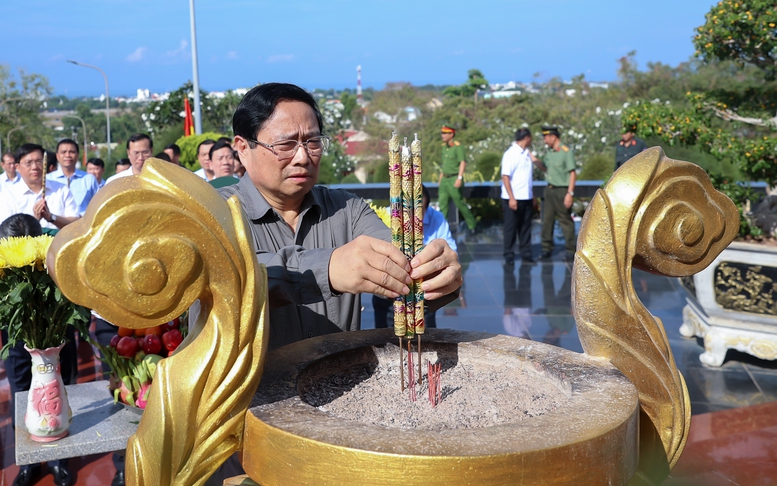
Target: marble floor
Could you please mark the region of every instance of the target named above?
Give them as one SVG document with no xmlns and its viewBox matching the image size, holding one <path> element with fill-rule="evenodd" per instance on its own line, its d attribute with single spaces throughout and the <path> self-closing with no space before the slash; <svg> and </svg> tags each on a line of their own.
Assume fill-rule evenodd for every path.
<svg viewBox="0 0 777 486">
<path fill-rule="evenodd" d="M 777 363 L 759 360 L 731 350 L 721 368 L 707 368 L 698 361 L 703 348 L 699 340 L 682 338 L 678 330 L 682 321 L 681 311 L 685 303 L 685 293 L 677 280 L 634 271 L 633 280 L 638 296 L 653 315 L 662 319 L 678 366 L 685 378 L 689 389 L 693 416 L 689 443 L 666 485 L 777 485 Z M 563 261 L 564 249 L 558 245 L 551 261 L 528 266 L 517 260 L 512 268 L 502 266 L 501 229 L 493 226 L 460 240 L 459 253 L 464 269 L 465 282 L 461 298 L 437 312 L 437 326 L 441 327 L 515 335 L 560 346 L 573 351 L 582 352 L 571 311 L 571 263 Z M 10 392 L 4 370 L 0 368 L 0 442 L 2 462 L 0 485 L 10 485 L 18 470 L 14 464 L 13 435 L 9 413 Z M 79 485 L 108 485 L 115 471 L 109 454 L 72 459 L 70 464 Z M 80 345 L 80 383 L 95 379 L 100 368 L 87 344 Z M 362 328 L 374 328 L 374 314 L 370 298 L 363 298 Z M 51 475 L 45 475 L 36 485 L 51 485 Z M 535 245 L 535 256 L 539 255 L 539 246 Z"/>
</svg>

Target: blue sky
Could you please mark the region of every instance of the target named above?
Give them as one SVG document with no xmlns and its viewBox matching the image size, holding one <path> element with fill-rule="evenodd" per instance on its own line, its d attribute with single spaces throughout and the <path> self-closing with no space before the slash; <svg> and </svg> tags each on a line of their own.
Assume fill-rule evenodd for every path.
<svg viewBox="0 0 777 486">
<path fill-rule="evenodd" d="M 386 82 L 407 81 L 416 85 L 463 83 L 468 69 L 479 68 L 490 82 L 531 81 L 537 72 L 541 80 L 585 74 L 587 80 L 616 80 L 617 59 L 634 49 L 641 68 L 650 61 L 676 65 L 693 55 L 692 30 L 703 23 L 705 13 L 716 3 L 710 0 L 659 0 L 632 2 L 608 0 L 547 0 L 425 1 L 347 0 L 303 1 L 195 0 L 201 87 L 206 90 L 222 90 L 271 81 L 293 82 L 310 89 L 355 87 L 356 65 L 362 64 L 363 85 L 381 89 Z M 160 92 L 175 89 L 192 77 L 188 0 L 72 0 L 65 2 L 46 0 L 4 0 L 0 6 L 0 63 L 45 75 L 58 95 L 98 95 L 104 91 L 104 82 L 98 72 L 66 63 L 67 58 L 99 66 L 107 73 L 112 95 L 133 95 L 138 87 Z"/>
</svg>

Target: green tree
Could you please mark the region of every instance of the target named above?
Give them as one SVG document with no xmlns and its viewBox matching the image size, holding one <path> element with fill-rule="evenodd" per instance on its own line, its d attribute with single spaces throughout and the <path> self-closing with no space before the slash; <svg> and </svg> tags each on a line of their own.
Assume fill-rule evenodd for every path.
<svg viewBox="0 0 777 486">
<path fill-rule="evenodd" d="M 345 148 L 335 139 L 333 139 L 328 150 L 322 157 L 319 163 L 320 168 L 319 183 L 326 184 L 339 182 L 344 178 L 353 173 L 357 162 L 351 157 L 345 153 Z"/>
<path fill-rule="evenodd" d="M 169 97 L 162 101 L 153 101 L 145 107 L 141 116 L 149 133 L 155 138 L 162 132 L 173 127 L 180 127 L 182 133 L 184 122 L 184 98 L 189 97 L 192 110 L 194 112 L 193 100 L 190 96 L 193 90 L 192 82 L 187 81 L 178 89 L 170 93 Z M 200 98 L 203 130 L 222 132 L 232 135 L 232 117 L 241 99 L 235 92 L 229 91 L 221 98 L 212 97 L 200 89 Z"/>
<path fill-rule="evenodd" d="M 477 91 L 483 89 L 487 89 L 489 84 L 482 72 L 478 69 L 470 69 L 468 72 L 468 79 L 464 84 L 457 86 L 449 86 L 443 90 L 443 94 L 450 96 L 455 96 L 470 97 L 474 96 Z"/>
<path fill-rule="evenodd" d="M 696 29 L 697 34 L 694 39 L 698 57 L 708 66 L 713 66 L 731 74 L 735 82 L 704 91 L 689 90 L 683 103 L 669 105 L 651 102 L 636 104 L 628 110 L 623 120 L 624 128 L 634 129 L 643 137 L 655 136 L 672 145 L 684 145 L 695 146 L 722 159 L 729 160 L 737 166 L 740 175 L 750 180 L 763 180 L 774 186 L 777 181 L 777 119 L 774 115 L 777 104 L 777 84 L 774 80 L 777 54 L 777 12 L 773 1 L 761 0 L 748 1 L 722 0 L 706 14 L 705 24 Z M 712 173 L 713 182 L 739 205 L 743 221 L 740 236 L 761 235 L 763 230 L 751 223 L 744 209 L 751 195 L 723 173 Z"/>
<path fill-rule="evenodd" d="M 13 150 L 23 143 L 30 142 L 38 143 L 47 147 L 53 146 L 54 141 L 53 133 L 44 125 L 41 110 L 52 90 L 46 77 L 38 74 L 28 73 L 20 68 L 15 76 L 7 65 L 0 65 L 0 123 L 0 137 L 2 135 L 3 151 Z M 10 148 L 7 143 L 10 131 Z"/>
<path fill-rule="evenodd" d="M 773 0 L 722 0 L 705 15 L 706 20 L 705 24 L 697 28 L 694 40 L 698 56 L 708 62 L 723 60 L 735 61 L 740 67 L 751 65 L 763 71 L 767 78 L 773 80 L 777 71 L 777 9 Z"/>
</svg>

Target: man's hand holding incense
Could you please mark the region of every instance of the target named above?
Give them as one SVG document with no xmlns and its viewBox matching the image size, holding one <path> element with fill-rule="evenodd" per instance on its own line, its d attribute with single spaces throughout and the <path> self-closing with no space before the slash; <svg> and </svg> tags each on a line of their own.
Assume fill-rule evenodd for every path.
<svg viewBox="0 0 777 486">
<path fill-rule="evenodd" d="M 411 267 L 405 256 L 389 242 L 362 235 L 347 244 L 337 248 L 332 253 L 329 265 L 329 271 L 330 289 L 340 293 L 370 293 L 391 298 L 407 294 L 411 280 L 409 274 Z"/>
<path fill-rule="evenodd" d="M 409 276 L 414 279 L 423 278 L 422 288 L 425 300 L 433 300 L 452 293 L 462 285 L 463 281 L 462 272 L 457 253 L 451 249 L 445 240 L 438 238 L 430 242 L 411 262 L 412 271 Z"/>
</svg>

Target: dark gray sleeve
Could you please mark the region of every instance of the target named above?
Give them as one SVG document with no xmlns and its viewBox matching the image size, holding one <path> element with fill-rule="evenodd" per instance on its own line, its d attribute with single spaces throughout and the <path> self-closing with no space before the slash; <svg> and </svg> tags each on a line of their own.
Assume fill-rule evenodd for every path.
<svg viewBox="0 0 777 486">
<path fill-rule="evenodd" d="M 269 294 L 271 307 L 278 307 L 292 303 L 298 305 L 309 304 L 326 300 L 333 296 L 329 283 L 328 268 L 333 248 L 313 249 L 307 250 L 300 246 L 289 246 L 281 248 L 278 252 L 257 251 L 257 261 L 267 266 L 268 274 Z"/>
<path fill-rule="evenodd" d="M 333 248 L 306 249 L 300 246 L 286 246 L 275 252 L 257 251 L 257 262 L 267 265 L 271 306 L 275 307 L 292 303 L 298 305 L 324 301 L 340 294 L 331 290 L 329 278 L 329 266 Z M 347 242 L 361 235 L 371 236 L 386 241 L 391 241 L 391 231 L 362 198 L 354 197 L 347 200 L 347 216 L 346 221 L 349 225 Z M 254 240 L 261 241 L 261 237 Z"/>
</svg>

